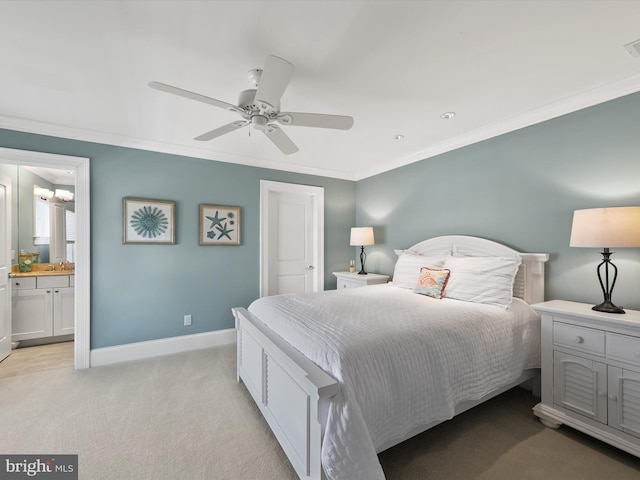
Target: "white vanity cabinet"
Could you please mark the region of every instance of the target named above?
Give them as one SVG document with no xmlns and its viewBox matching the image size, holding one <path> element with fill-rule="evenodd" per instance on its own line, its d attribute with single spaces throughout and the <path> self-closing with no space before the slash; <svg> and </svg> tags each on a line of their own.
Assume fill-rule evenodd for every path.
<svg viewBox="0 0 640 480">
<path fill-rule="evenodd" d="M 532 306 L 541 315 L 542 329 L 541 359 L 542 363 L 542 401 L 534 407 L 534 412 L 546 426 L 557 428 L 560 424 L 565 424 L 640 457 L 640 312 L 626 309 L 626 314 L 610 314 L 593 311 L 591 305 L 555 300 Z"/>
<path fill-rule="evenodd" d="M 41 276 L 15 277 L 11 279 L 12 299 L 12 341 L 18 341 L 53 336 L 74 334 L 74 289 L 73 276 L 67 275 L 58 275 L 56 276 Z"/>
</svg>

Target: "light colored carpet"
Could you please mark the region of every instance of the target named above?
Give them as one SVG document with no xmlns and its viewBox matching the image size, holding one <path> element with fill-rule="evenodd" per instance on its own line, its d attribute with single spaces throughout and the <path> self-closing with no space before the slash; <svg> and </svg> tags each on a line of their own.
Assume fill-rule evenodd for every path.
<svg viewBox="0 0 640 480">
<path fill-rule="evenodd" d="M 0 453 L 79 454 L 79 477 L 83 480 L 188 480 L 287 480 L 297 478 L 243 385 L 235 381 L 235 345 L 80 371 L 66 367 L 0 379 Z M 516 389 L 379 455 L 388 480 L 447 480 L 470 479 L 503 480 L 604 479 L 628 480 L 640 478 L 640 460 L 567 428 L 552 430 L 542 426 L 530 412 L 536 400 L 523 390 Z"/>
<path fill-rule="evenodd" d="M 79 478 L 83 480 L 181 480 L 295 479 L 295 474 L 244 387 L 235 380 L 235 346 L 216 349 L 208 349 L 142 361 L 78 371 L 68 368 L 0 379 L 0 453 L 63 454 L 79 454 Z"/>
</svg>

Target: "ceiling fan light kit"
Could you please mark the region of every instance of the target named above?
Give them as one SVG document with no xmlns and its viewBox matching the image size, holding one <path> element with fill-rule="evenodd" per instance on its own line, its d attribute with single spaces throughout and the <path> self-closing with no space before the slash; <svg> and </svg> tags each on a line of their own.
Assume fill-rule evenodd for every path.
<svg viewBox="0 0 640 480">
<path fill-rule="evenodd" d="M 258 130 L 263 131 L 267 130 L 267 126 L 268 120 L 264 115 L 252 115 L 251 118 L 251 124 L 254 128 Z"/>
<path fill-rule="evenodd" d="M 199 141 L 208 141 L 248 125 L 264 133 L 269 139 L 282 153 L 287 155 L 297 152 L 298 148 L 277 124 L 296 126 L 348 130 L 353 126 L 353 118 L 348 116 L 293 112 L 280 112 L 280 101 L 293 75 L 295 68 L 291 63 L 279 57 L 271 55 L 266 58 L 264 69 L 253 69 L 248 72 L 248 79 L 257 88 L 240 91 L 237 106 L 212 98 L 159 82 L 151 81 L 148 86 L 154 89 L 211 105 L 240 114 L 244 119 L 219 127 L 194 138 Z"/>
</svg>

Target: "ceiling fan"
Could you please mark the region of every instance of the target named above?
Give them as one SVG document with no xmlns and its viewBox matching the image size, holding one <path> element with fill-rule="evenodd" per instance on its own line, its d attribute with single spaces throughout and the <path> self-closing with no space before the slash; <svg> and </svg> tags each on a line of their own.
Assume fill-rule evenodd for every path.
<svg viewBox="0 0 640 480">
<path fill-rule="evenodd" d="M 238 105 L 235 105 L 160 82 L 153 81 L 149 83 L 149 87 L 162 91 L 205 103 L 237 113 L 243 118 L 205 133 L 194 139 L 200 141 L 208 141 L 248 125 L 263 132 L 283 154 L 292 154 L 300 150 L 277 124 L 308 127 L 315 127 L 344 130 L 350 129 L 353 124 L 353 118 L 348 116 L 280 111 L 280 100 L 293 75 L 295 68 L 291 63 L 279 57 L 271 55 L 266 58 L 264 69 L 253 69 L 248 72 L 248 78 L 256 88 L 242 91 L 239 96 Z"/>
</svg>

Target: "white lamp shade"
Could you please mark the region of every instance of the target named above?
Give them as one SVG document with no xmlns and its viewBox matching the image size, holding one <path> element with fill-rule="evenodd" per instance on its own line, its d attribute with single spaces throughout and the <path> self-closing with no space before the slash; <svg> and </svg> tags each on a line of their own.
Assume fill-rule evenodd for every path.
<svg viewBox="0 0 640 480">
<path fill-rule="evenodd" d="M 574 211 L 570 242 L 571 247 L 600 247 L 604 248 L 617 247 L 640 247 L 640 206 L 586 209 Z"/>
<path fill-rule="evenodd" d="M 352 246 L 361 246 L 374 245 L 374 233 L 372 227 L 351 227 L 350 244 Z"/>
</svg>

